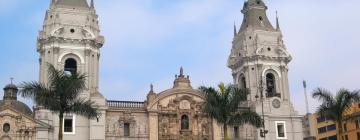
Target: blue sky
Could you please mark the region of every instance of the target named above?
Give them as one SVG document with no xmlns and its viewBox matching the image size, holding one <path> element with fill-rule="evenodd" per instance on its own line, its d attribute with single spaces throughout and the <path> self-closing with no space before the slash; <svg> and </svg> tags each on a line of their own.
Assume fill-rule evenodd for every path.
<svg viewBox="0 0 360 140">
<path fill-rule="evenodd" d="M 105 0 L 95 0 L 97 12 L 99 16 L 102 35 L 106 37 L 106 42 L 101 51 L 100 74 L 100 91 L 106 98 L 114 100 L 133 100 L 144 101 L 150 85 L 153 82 L 156 93 L 172 87 L 174 75 L 178 73 L 180 65 L 184 67 L 186 74 L 190 75 L 193 87 L 197 87 L 201 85 L 213 86 L 222 81 L 228 83 L 232 82 L 230 69 L 225 66 L 231 47 L 234 20 L 238 28 L 242 20 L 242 15 L 240 11 L 243 5 L 244 0 Z M 268 7 L 268 17 L 274 23 L 276 9 L 279 13 L 280 23 L 286 45 L 294 60 L 289 65 L 289 78 L 292 101 L 298 111 L 303 114 L 305 110 L 304 97 L 301 83 L 304 78 L 308 81 L 309 93 L 316 87 L 324 87 L 334 92 L 340 88 L 359 89 L 360 69 L 360 43 L 358 39 L 360 32 L 360 21 L 359 10 L 360 1 L 356 0 L 341 1 L 337 0 L 330 1 L 326 0 L 266 0 Z M 0 57 L 1 68 L 0 75 L 0 86 L 9 83 L 9 77 L 15 77 L 15 83 L 38 79 L 38 55 L 35 49 L 37 34 L 41 28 L 44 15 L 50 0 L 42 0 L 37 2 L 21 0 L 0 0 L 0 39 L 2 51 Z M 316 100 L 310 99 L 310 107 L 313 112 L 318 104 Z M 0 91 L 0 96 L 4 95 Z"/>
</svg>

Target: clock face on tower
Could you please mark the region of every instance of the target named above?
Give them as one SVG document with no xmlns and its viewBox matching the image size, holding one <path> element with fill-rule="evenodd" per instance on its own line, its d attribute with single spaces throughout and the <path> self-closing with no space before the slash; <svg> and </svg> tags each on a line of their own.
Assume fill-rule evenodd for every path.
<svg viewBox="0 0 360 140">
<path fill-rule="evenodd" d="M 280 104 L 281 104 L 279 100 L 278 99 L 274 99 L 272 102 L 272 106 L 275 108 L 280 108 Z"/>
</svg>

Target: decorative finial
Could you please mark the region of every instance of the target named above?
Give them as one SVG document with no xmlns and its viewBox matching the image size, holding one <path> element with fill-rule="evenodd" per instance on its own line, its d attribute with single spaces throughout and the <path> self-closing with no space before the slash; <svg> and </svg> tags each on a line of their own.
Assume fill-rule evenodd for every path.
<svg viewBox="0 0 360 140">
<path fill-rule="evenodd" d="M 180 70 L 180 77 L 181 77 L 185 76 L 183 74 L 183 67 L 181 67 Z"/>
<path fill-rule="evenodd" d="M 91 4 L 90 8 L 94 9 L 94 0 L 91 0 L 91 3 L 90 6 Z"/>
<path fill-rule="evenodd" d="M 279 31 L 280 29 L 280 27 L 278 17 L 278 11 L 276 11 L 276 30 Z"/>
<path fill-rule="evenodd" d="M 237 31 L 235 21 L 234 22 L 234 38 L 237 34 Z"/>
<path fill-rule="evenodd" d="M 12 77 L 9 79 L 11 80 L 11 84 L 13 84 L 13 82 L 14 78 Z"/>
<path fill-rule="evenodd" d="M 153 92 L 153 84 L 150 84 L 150 92 Z"/>
</svg>

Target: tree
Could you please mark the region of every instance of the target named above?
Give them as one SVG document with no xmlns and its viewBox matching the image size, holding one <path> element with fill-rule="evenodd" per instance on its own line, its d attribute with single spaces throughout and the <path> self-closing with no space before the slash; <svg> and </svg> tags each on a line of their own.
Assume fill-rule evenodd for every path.
<svg viewBox="0 0 360 140">
<path fill-rule="evenodd" d="M 316 112 L 319 113 L 320 117 L 324 117 L 335 122 L 337 126 L 337 139 L 340 140 L 342 139 L 342 126 L 344 119 L 344 113 L 349 110 L 354 102 L 358 102 L 359 100 L 359 91 L 350 91 L 346 89 L 341 89 L 337 92 L 335 96 L 328 91 L 328 90 L 320 88 L 316 88 L 313 92 L 312 96 L 322 102 L 320 106 L 318 107 Z"/>
<path fill-rule="evenodd" d="M 242 125 L 246 123 L 254 126 L 258 128 L 263 125 L 261 117 L 257 113 L 252 111 L 249 109 L 245 109 L 240 111 L 239 104 L 247 100 L 248 90 L 239 88 L 235 85 L 230 84 L 230 85 L 225 86 L 223 82 L 218 85 L 219 91 L 211 87 L 205 87 L 203 86 L 198 89 L 205 94 L 205 98 L 206 98 L 203 109 L 203 112 L 208 114 L 212 118 L 216 120 L 223 125 L 224 139 L 225 140 L 229 139 L 227 131 L 227 127 L 230 125 Z"/>
<path fill-rule="evenodd" d="M 100 114 L 98 110 L 95 106 L 94 102 L 80 97 L 80 93 L 86 88 L 85 83 L 86 78 L 85 74 L 80 74 L 76 72 L 72 72 L 70 75 L 60 70 L 56 70 L 53 65 L 49 65 L 48 71 L 49 83 L 42 83 L 34 81 L 30 82 L 23 82 L 20 87 L 20 94 L 24 97 L 33 99 L 37 105 L 56 113 L 58 113 L 59 119 L 59 124 L 58 140 L 63 140 L 63 134 L 62 132 L 63 128 L 63 122 L 64 114 L 71 113 L 76 114 L 87 117 L 90 119 L 93 119 L 99 116 Z"/>
</svg>

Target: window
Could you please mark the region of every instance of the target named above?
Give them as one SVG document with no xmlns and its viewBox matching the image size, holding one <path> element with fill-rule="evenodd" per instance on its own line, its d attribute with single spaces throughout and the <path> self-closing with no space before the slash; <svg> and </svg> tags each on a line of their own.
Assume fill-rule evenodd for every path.
<svg viewBox="0 0 360 140">
<path fill-rule="evenodd" d="M 326 118 L 321 116 L 317 118 L 317 123 L 320 123 L 326 121 Z"/>
<path fill-rule="evenodd" d="M 244 75 L 241 75 L 240 81 L 241 83 L 241 88 L 247 88 L 246 84 L 246 80 Z"/>
<path fill-rule="evenodd" d="M 328 125 L 327 127 L 327 131 L 337 130 L 336 129 L 336 125 L 334 124 L 332 125 Z"/>
<path fill-rule="evenodd" d="M 66 74 L 72 74 L 76 72 L 77 72 L 77 63 L 75 59 L 71 58 L 70 58 L 66 60 L 65 63 L 64 70 Z"/>
<path fill-rule="evenodd" d="M 189 128 L 189 119 L 187 115 L 183 115 L 181 118 L 181 130 L 188 130 Z"/>
<path fill-rule="evenodd" d="M 74 115 L 69 114 L 65 114 L 63 121 L 63 130 L 64 134 L 75 134 L 75 122 Z"/>
<path fill-rule="evenodd" d="M 128 123 L 124 123 L 124 136 L 130 136 L 130 124 Z"/>
<path fill-rule="evenodd" d="M 347 131 L 347 124 L 345 122 L 343 126 L 344 131 Z"/>
<path fill-rule="evenodd" d="M 8 133 L 10 130 L 10 124 L 9 123 L 5 123 L 3 126 L 3 132 Z"/>
<path fill-rule="evenodd" d="M 359 127 L 359 120 L 357 118 L 355 121 L 356 129 L 360 128 Z"/>
<path fill-rule="evenodd" d="M 284 139 L 288 138 L 286 136 L 286 123 L 283 121 L 277 121 L 275 122 L 276 128 L 276 135 L 277 133 L 276 138 L 279 139 Z"/>
<path fill-rule="evenodd" d="M 348 140 L 348 135 L 345 135 L 345 139 L 343 140 Z"/>
<path fill-rule="evenodd" d="M 267 95 L 268 97 L 272 97 L 275 96 L 276 92 L 275 80 L 275 76 L 271 73 L 268 73 L 266 76 L 266 87 Z"/>
<path fill-rule="evenodd" d="M 328 139 L 326 140 L 337 140 L 337 136 L 336 135 L 328 137 Z"/>
<path fill-rule="evenodd" d="M 325 138 L 318 139 L 321 140 L 328 140 L 325 136 Z"/>
<path fill-rule="evenodd" d="M 318 128 L 318 132 L 319 134 L 327 132 L 326 131 L 326 127 L 320 127 L 322 128 Z"/>
<path fill-rule="evenodd" d="M 357 132 L 357 140 L 360 140 L 360 132 Z"/>
<path fill-rule="evenodd" d="M 235 138 L 239 138 L 239 128 L 240 127 L 236 126 L 234 128 L 234 136 Z"/>
<path fill-rule="evenodd" d="M 259 16 L 259 20 L 262 21 L 263 20 L 262 16 Z"/>
</svg>

